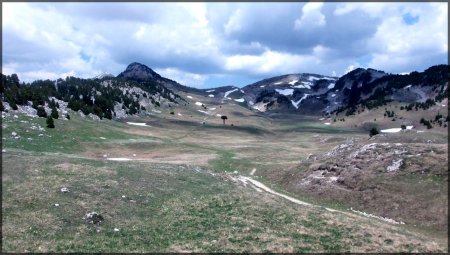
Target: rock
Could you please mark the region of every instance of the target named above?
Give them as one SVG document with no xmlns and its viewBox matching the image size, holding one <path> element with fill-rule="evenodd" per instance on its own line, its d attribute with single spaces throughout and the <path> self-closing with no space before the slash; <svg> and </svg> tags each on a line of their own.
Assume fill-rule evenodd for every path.
<svg viewBox="0 0 450 255">
<path fill-rule="evenodd" d="M 387 167 L 387 171 L 389 172 L 393 172 L 397 171 L 401 167 L 403 163 L 403 159 L 399 159 L 397 160 L 393 160 L 391 165 Z"/>
<path fill-rule="evenodd" d="M 40 137 L 41 137 L 44 135 L 42 134 L 37 135 Z"/>
<path fill-rule="evenodd" d="M 123 195 L 122 194 L 122 198 L 125 198 L 127 196 Z"/>
<path fill-rule="evenodd" d="M 59 207 L 59 204 L 55 203 L 57 204 L 54 204 L 55 207 Z"/>
<path fill-rule="evenodd" d="M 108 156 L 105 154 L 102 156 L 105 158 Z"/>
<path fill-rule="evenodd" d="M 4 149 L 2 149 L 2 153 L 5 153 L 7 151 Z"/>
<path fill-rule="evenodd" d="M 117 232 L 120 230 L 118 228 L 114 228 L 114 231 Z"/>
<path fill-rule="evenodd" d="M 104 220 L 103 216 L 95 212 L 91 212 L 86 214 L 85 215 L 82 219 L 91 224 L 99 224 Z"/>
<path fill-rule="evenodd" d="M 90 112 L 87 116 L 96 121 L 100 121 L 100 118 L 98 116 L 91 113 Z"/>
<path fill-rule="evenodd" d="M 17 136 L 17 133 L 16 132 L 12 132 L 11 135 L 13 136 Z"/>
<path fill-rule="evenodd" d="M 65 193 L 69 192 L 69 189 L 65 187 L 63 187 L 62 189 L 61 187 L 61 192 Z"/>
<path fill-rule="evenodd" d="M 136 157 L 136 154 L 133 154 L 133 157 Z"/>
</svg>

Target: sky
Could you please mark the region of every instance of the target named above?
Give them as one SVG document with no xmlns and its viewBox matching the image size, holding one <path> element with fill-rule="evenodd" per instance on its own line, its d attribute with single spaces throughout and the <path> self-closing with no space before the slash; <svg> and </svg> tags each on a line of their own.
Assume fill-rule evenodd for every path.
<svg viewBox="0 0 450 255">
<path fill-rule="evenodd" d="M 104 72 L 117 75 L 133 62 L 145 64 L 163 76 L 192 87 L 207 88 L 228 85 L 243 86 L 270 77 L 293 73 L 313 73 L 331 76 L 340 76 L 358 67 L 379 69 L 389 73 L 408 73 L 412 71 L 422 71 L 433 65 L 448 64 L 448 3 L 322 3 L 318 2 L 284 3 L 195 3 L 2 3 L 2 73 L 7 74 L 17 73 L 20 80 L 29 82 L 38 79 L 55 79 L 70 76 L 90 78 Z"/>
</svg>

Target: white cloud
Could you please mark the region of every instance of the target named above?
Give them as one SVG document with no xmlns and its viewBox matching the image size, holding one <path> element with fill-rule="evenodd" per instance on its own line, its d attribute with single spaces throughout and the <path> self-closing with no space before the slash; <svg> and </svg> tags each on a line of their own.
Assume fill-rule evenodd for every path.
<svg viewBox="0 0 450 255">
<path fill-rule="evenodd" d="M 170 79 L 174 80 L 181 84 L 193 87 L 197 87 L 198 88 L 203 87 L 205 81 L 208 77 L 206 75 L 202 75 L 194 73 L 185 72 L 175 68 L 166 68 L 164 69 L 155 69 L 155 71 L 164 77 L 170 77 Z"/>
<path fill-rule="evenodd" d="M 69 74 L 87 78 L 105 71 L 116 75 L 132 62 L 140 62 L 160 71 L 162 75 L 191 86 L 205 86 L 219 74 L 229 77 L 245 77 L 240 80 L 266 78 L 272 75 L 302 72 L 325 74 L 343 74 L 351 66 L 371 67 L 389 72 L 424 69 L 435 64 L 447 63 L 448 41 L 448 3 L 305 3 L 96 3 L 4 3 L 2 17 L 3 51 L 3 73 L 8 74 L 15 72 L 23 80 L 54 78 Z M 417 21 L 409 24 L 404 20 L 403 15 L 417 16 Z M 227 78 L 226 82 L 232 84 L 231 80 Z"/>
<path fill-rule="evenodd" d="M 235 55 L 227 57 L 225 64 L 225 69 L 229 71 L 241 71 L 258 74 L 271 73 L 282 71 L 286 71 L 295 69 L 295 66 L 299 66 L 302 60 L 300 56 L 277 52 L 271 51 L 269 50 L 260 55 Z"/>
<path fill-rule="evenodd" d="M 418 67 L 418 65 L 426 63 L 430 66 L 429 60 L 436 61 L 439 56 L 443 57 L 447 55 L 448 49 L 448 18 L 447 3 L 434 3 L 415 10 L 416 14 L 420 16 L 419 22 L 412 24 L 406 24 L 400 15 L 386 17 L 378 28 L 376 33 L 370 41 L 368 47 L 373 56 L 372 61 L 368 64 L 372 67 L 380 69 L 388 69 L 399 72 L 405 69 L 411 69 L 411 66 Z"/>
<path fill-rule="evenodd" d="M 348 73 L 354 70 L 360 66 L 358 64 L 354 65 L 352 64 L 348 66 L 344 72 L 343 75 Z"/>
<path fill-rule="evenodd" d="M 309 30 L 313 29 L 317 27 L 323 27 L 326 23 L 326 18 L 324 14 L 322 14 L 321 9 L 323 5 L 323 3 L 317 2 L 310 2 L 306 4 L 305 4 L 302 9 L 302 15 L 300 19 L 295 20 L 294 30 L 299 30 L 304 29 Z"/>
<path fill-rule="evenodd" d="M 241 9 L 237 9 L 231 16 L 228 21 L 224 26 L 224 30 L 226 35 L 229 35 L 233 33 L 233 32 L 240 31 L 242 28 L 241 23 L 242 25 L 242 13 Z"/>
</svg>

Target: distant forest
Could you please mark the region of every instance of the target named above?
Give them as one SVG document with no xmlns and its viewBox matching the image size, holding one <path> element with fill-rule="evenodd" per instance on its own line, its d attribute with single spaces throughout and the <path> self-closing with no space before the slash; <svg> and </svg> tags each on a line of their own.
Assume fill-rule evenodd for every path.
<svg viewBox="0 0 450 255">
<path fill-rule="evenodd" d="M 123 108 L 127 114 L 135 114 L 145 110 L 145 107 L 139 104 L 139 96 L 148 97 L 152 104 L 157 107 L 160 106 L 159 100 L 155 100 L 152 96 L 158 94 L 162 97 L 172 102 L 176 102 L 175 99 L 180 97 L 169 89 L 154 81 L 136 81 L 117 78 L 91 79 L 84 79 L 73 77 L 68 77 L 65 79 L 59 79 L 55 81 L 47 80 L 39 80 L 29 83 L 20 82 L 19 78 L 16 74 L 8 75 L 2 75 L 2 81 L 0 89 L 0 93 L 3 98 L 13 109 L 17 109 L 17 105 L 27 105 L 28 101 L 32 102 L 32 107 L 38 110 L 47 103 L 49 107 L 60 107 L 49 99 L 50 96 L 68 102 L 68 107 L 75 111 L 81 110 L 86 115 L 91 113 L 96 115 L 101 118 L 113 119 L 114 113 L 114 103 L 121 103 Z M 130 92 L 126 89 L 132 87 L 137 87 L 146 92 L 141 94 Z M 105 85 L 101 83 L 106 80 L 110 80 L 111 84 Z M 0 98 L 0 107 L 3 112 L 3 103 Z M 121 91 L 125 89 L 125 94 Z"/>
</svg>

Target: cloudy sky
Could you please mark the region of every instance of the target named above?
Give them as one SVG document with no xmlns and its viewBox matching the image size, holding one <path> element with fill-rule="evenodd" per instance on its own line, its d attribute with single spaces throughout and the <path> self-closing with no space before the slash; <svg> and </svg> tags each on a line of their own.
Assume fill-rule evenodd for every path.
<svg viewBox="0 0 450 255">
<path fill-rule="evenodd" d="M 243 86 L 268 77 L 291 73 L 314 73 L 339 76 L 357 67 L 369 67 L 395 73 L 422 71 L 432 65 L 448 63 L 448 3 L 330 3 L 306 2 L 302 3 L 2 3 L 2 73 L 7 74 L 18 73 L 20 80 L 53 79 L 69 76 L 89 78 L 105 72 L 117 75 L 132 62 L 143 63 L 162 75 L 186 85 L 203 88 L 227 85 Z"/>
</svg>

